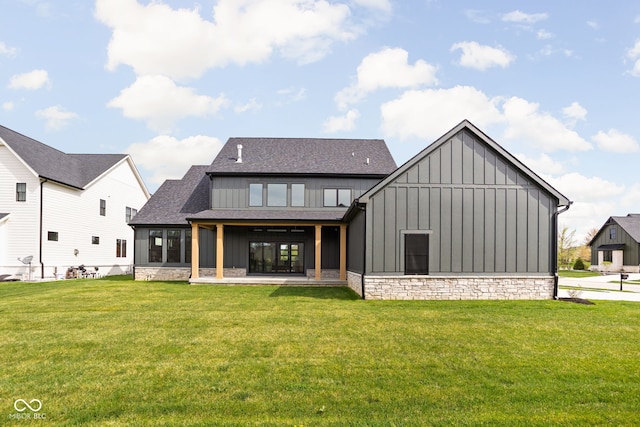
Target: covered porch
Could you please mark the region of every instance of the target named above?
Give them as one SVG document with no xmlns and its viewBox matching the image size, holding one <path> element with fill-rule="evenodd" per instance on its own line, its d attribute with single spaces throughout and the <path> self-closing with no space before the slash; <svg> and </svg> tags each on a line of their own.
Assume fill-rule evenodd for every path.
<svg viewBox="0 0 640 427">
<path fill-rule="evenodd" d="M 327 222 L 237 221 L 192 220 L 191 261 L 190 284 L 262 284 L 324 286 L 342 286 L 347 284 L 347 224 L 335 221 Z M 200 258 L 203 249 L 214 246 L 214 268 L 202 268 Z M 212 230 L 215 237 L 214 242 L 201 244 L 201 229 Z M 333 268 L 323 270 L 323 245 L 325 245 L 324 255 L 329 257 L 324 264 L 330 263 Z"/>
</svg>

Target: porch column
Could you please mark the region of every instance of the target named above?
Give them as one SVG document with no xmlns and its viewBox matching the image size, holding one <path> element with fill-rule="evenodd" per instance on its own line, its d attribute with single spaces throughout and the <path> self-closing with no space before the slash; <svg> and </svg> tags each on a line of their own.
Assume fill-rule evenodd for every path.
<svg viewBox="0 0 640 427">
<path fill-rule="evenodd" d="M 216 278 L 221 280 L 224 276 L 223 272 L 224 260 L 224 224 L 216 224 Z"/>
<path fill-rule="evenodd" d="M 340 271 L 339 269 L 340 276 L 340 280 L 346 280 L 347 256 L 347 242 L 346 244 L 347 236 L 347 224 L 341 224 L 340 227 Z"/>
<path fill-rule="evenodd" d="M 321 235 L 322 225 L 316 225 L 315 228 L 315 280 L 321 280 Z"/>
<path fill-rule="evenodd" d="M 191 253 L 191 278 L 195 279 L 199 278 L 199 227 L 196 223 L 192 223 L 192 237 L 191 246 L 192 244 Z"/>
</svg>

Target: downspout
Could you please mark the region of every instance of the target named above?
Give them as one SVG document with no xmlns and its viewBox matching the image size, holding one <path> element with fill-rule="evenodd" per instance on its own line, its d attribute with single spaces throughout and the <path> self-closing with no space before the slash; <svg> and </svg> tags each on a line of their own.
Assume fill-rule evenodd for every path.
<svg viewBox="0 0 640 427">
<path fill-rule="evenodd" d="M 40 214 L 39 223 L 40 232 L 39 241 L 39 260 L 41 267 L 41 278 L 44 279 L 44 274 L 45 268 L 43 260 L 43 211 L 44 213 L 43 204 L 44 184 L 47 180 L 45 179 L 41 179 L 40 184 L 40 209 L 39 216 Z"/>
<path fill-rule="evenodd" d="M 569 203 L 562 209 L 553 213 L 553 241 L 555 246 L 555 250 L 553 252 L 553 258 L 552 262 L 553 268 L 554 280 L 553 299 L 556 300 L 558 299 L 558 283 L 559 279 L 558 274 L 558 231 L 557 229 L 558 225 L 558 221 L 557 219 L 560 214 L 565 212 L 569 209 L 573 202 L 569 200 Z"/>
<path fill-rule="evenodd" d="M 365 300 L 365 285 L 366 263 L 366 247 L 367 241 L 366 237 L 367 233 L 366 234 L 367 229 L 366 224 L 367 217 L 366 216 L 366 208 L 361 205 L 356 201 L 358 209 L 362 210 L 364 217 L 364 221 L 363 244 L 363 257 L 362 255 L 363 263 L 363 269 L 361 277 L 361 289 L 362 299 Z"/>
</svg>

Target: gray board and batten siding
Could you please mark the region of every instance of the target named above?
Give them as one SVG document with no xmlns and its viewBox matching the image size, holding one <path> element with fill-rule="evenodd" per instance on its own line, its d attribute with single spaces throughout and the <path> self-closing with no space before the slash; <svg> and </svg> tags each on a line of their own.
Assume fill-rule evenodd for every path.
<svg viewBox="0 0 640 427">
<path fill-rule="evenodd" d="M 551 275 L 555 270 L 555 218 L 558 206 L 567 206 L 571 203 L 472 125 L 465 121 L 424 150 L 363 196 L 361 202 L 366 204 L 366 275 L 402 274 L 404 270 L 404 236 L 408 233 L 422 232 L 429 235 L 429 275 L 467 274 L 472 275 Z"/>
</svg>

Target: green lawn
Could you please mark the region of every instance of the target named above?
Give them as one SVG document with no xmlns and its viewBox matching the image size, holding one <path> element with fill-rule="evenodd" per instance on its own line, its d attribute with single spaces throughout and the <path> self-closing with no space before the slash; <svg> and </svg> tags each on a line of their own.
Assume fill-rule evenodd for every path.
<svg viewBox="0 0 640 427">
<path fill-rule="evenodd" d="M 640 425 L 640 307 L 637 303 L 596 301 L 592 306 L 556 301 L 447 301 L 441 302 L 361 301 L 349 289 L 335 288 L 190 286 L 176 283 L 97 279 L 34 284 L 0 283 L 0 425 L 172 425 L 305 426 L 525 425 Z M 15 400 L 41 399 L 45 420 L 16 419 Z"/>
<path fill-rule="evenodd" d="M 567 270 L 559 270 L 558 275 L 562 277 L 570 277 L 574 278 L 591 277 L 599 276 L 602 274 L 598 272 L 587 271 Z"/>
</svg>

